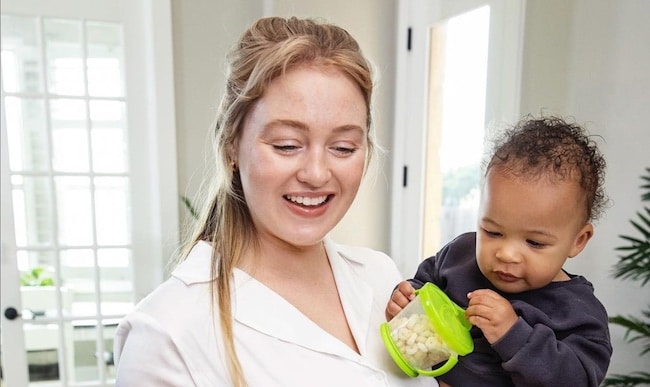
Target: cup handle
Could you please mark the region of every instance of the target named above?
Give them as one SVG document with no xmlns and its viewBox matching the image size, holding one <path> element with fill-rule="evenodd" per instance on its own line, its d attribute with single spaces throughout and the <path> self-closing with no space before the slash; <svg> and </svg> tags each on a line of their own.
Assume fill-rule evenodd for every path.
<svg viewBox="0 0 650 387">
<path fill-rule="evenodd" d="M 435 377 L 439 376 L 447 372 L 457 364 L 458 360 L 458 355 L 453 352 L 446 362 L 440 367 L 435 369 L 429 370 L 418 370 L 418 374 L 421 375 Z"/>
</svg>

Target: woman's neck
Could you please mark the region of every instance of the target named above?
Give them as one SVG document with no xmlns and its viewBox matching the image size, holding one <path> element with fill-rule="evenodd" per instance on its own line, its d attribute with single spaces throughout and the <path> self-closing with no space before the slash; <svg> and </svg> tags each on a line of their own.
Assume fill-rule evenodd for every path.
<svg viewBox="0 0 650 387">
<path fill-rule="evenodd" d="M 263 279 L 270 276 L 276 279 L 295 280 L 301 278 L 316 278 L 325 271 L 331 271 L 323 242 L 310 246 L 305 247 L 290 245 L 286 243 L 267 243 L 261 242 L 258 248 L 244 251 L 240 260 L 238 267 L 260 281 L 265 282 Z"/>
</svg>

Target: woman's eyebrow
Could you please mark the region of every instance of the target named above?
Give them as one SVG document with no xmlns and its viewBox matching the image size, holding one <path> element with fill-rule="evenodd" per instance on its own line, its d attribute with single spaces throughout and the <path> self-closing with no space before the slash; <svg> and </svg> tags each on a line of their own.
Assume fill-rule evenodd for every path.
<svg viewBox="0 0 650 387">
<path fill-rule="evenodd" d="M 279 126 L 284 126 L 293 128 L 297 129 L 301 131 L 309 131 L 309 126 L 303 122 L 287 119 L 277 119 L 269 122 L 265 125 L 264 130 L 269 130 Z M 341 132 L 360 131 L 362 134 L 366 132 L 363 127 L 357 125 L 351 124 L 346 124 L 333 129 L 334 132 Z"/>
</svg>

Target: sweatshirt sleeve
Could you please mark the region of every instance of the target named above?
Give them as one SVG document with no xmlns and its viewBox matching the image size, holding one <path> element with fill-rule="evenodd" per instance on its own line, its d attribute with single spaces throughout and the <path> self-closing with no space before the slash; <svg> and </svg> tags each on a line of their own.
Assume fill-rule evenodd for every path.
<svg viewBox="0 0 650 387">
<path fill-rule="evenodd" d="M 114 349 L 116 373 L 115 387 L 164 386 L 196 386 L 191 374 L 179 350 L 168 333 L 164 331 L 156 321 L 146 314 L 136 312 L 120 323 L 117 329 L 114 340 Z"/>
<path fill-rule="evenodd" d="M 437 256 L 433 256 L 426 259 L 420 263 L 414 276 L 412 279 L 408 279 L 415 289 L 421 288 L 425 283 L 430 282 L 436 283 L 435 279 L 436 265 L 436 260 Z"/>
<path fill-rule="evenodd" d="M 515 386 L 588 386 L 597 387 L 603 379 L 609 364 L 612 351 L 609 341 L 603 338 L 586 336 L 581 332 L 574 332 L 564 337 L 556 337 L 556 333 L 548 327 L 542 324 L 536 324 L 532 326 L 520 317 L 517 322 L 505 336 L 495 343 L 493 347 L 503 360 L 502 367 L 510 373 Z"/>
</svg>

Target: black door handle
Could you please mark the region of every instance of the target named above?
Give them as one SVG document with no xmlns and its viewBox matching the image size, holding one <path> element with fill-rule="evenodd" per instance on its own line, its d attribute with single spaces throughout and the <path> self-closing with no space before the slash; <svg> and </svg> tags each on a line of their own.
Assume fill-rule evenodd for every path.
<svg viewBox="0 0 650 387">
<path fill-rule="evenodd" d="M 13 307 L 7 307 L 4 312 L 4 316 L 9 320 L 13 320 L 22 315 Z"/>
</svg>

